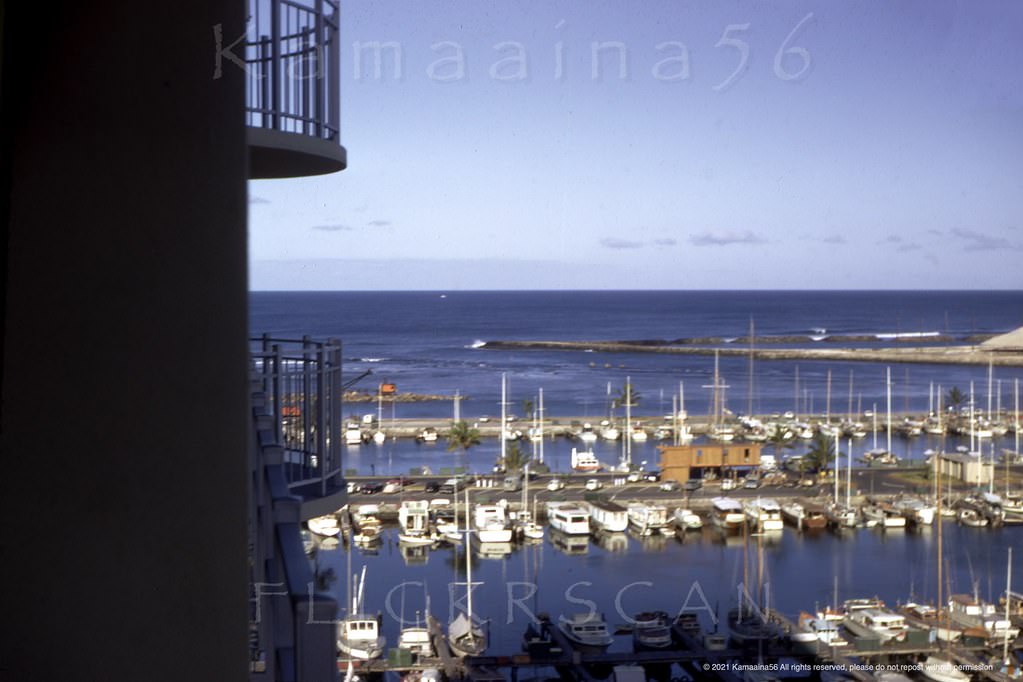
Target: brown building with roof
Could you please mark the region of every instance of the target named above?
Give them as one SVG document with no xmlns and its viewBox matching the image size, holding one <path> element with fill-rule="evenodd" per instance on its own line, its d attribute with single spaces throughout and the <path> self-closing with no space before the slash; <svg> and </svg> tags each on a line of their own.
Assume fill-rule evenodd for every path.
<svg viewBox="0 0 1023 682">
<path fill-rule="evenodd" d="M 660 465 L 662 472 L 662 481 L 673 480 L 683 483 L 691 478 L 704 478 L 708 472 L 712 472 L 719 478 L 726 474 L 729 469 L 741 468 L 746 469 L 760 467 L 761 445 L 756 443 L 710 443 L 660 447 L 661 456 Z"/>
</svg>

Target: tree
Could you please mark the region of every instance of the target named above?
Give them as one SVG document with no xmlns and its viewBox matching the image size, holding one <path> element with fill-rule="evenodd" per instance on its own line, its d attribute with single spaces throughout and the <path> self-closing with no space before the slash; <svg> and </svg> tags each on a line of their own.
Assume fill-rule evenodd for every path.
<svg viewBox="0 0 1023 682">
<path fill-rule="evenodd" d="M 470 427 L 466 421 L 461 420 L 453 423 L 448 435 L 448 451 L 452 451 L 458 449 L 466 450 L 471 446 L 479 444 L 481 440 L 480 432 L 475 428 Z"/>
<path fill-rule="evenodd" d="M 530 420 L 533 418 L 535 406 L 532 400 L 527 398 L 528 399 L 523 400 L 522 406 L 524 412 Z"/>
<path fill-rule="evenodd" d="M 819 432 L 814 435 L 810 445 L 810 449 L 804 456 L 802 460 L 802 465 L 805 471 L 817 473 L 828 468 L 831 462 L 835 460 L 836 456 L 834 439 L 830 438 Z"/>
<path fill-rule="evenodd" d="M 618 390 L 618 394 L 613 400 L 613 407 L 616 408 L 625 406 L 632 407 L 638 406 L 641 396 L 628 379 L 623 387 Z"/>
<path fill-rule="evenodd" d="M 949 391 L 946 397 L 946 402 L 949 407 L 953 408 L 958 412 L 964 403 L 966 403 L 967 397 L 958 387 L 953 386 Z"/>
<path fill-rule="evenodd" d="M 786 428 L 779 425 L 775 427 L 768 439 L 767 442 L 772 448 L 775 458 L 780 460 L 782 456 L 781 449 L 790 449 L 793 447 L 790 441 L 791 437 L 790 433 Z"/>
<path fill-rule="evenodd" d="M 506 446 L 504 459 L 498 462 L 498 465 L 504 470 L 508 472 L 517 472 L 523 469 L 530 460 L 530 458 L 526 453 L 522 451 L 518 444 L 513 442 Z"/>
</svg>

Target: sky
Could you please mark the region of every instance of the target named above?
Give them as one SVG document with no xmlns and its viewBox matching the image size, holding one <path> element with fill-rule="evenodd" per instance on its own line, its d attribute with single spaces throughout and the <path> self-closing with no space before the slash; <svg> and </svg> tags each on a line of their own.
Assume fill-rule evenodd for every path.
<svg viewBox="0 0 1023 682">
<path fill-rule="evenodd" d="M 1023 289 L 1023 39 L 1023 3 L 976 0 L 820 1 L 545 0 L 342 0 L 341 138 L 348 153 L 348 169 L 328 176 L 249 182 L 250 288 L 254 290 L 703 289 Z M 372 44 L 389 42 L 376 69 Z"/>
</svg>

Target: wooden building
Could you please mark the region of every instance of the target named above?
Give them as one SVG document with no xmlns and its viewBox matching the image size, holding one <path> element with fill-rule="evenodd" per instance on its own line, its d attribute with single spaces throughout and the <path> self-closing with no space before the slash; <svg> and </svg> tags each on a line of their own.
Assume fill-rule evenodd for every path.
<svg viewBox="0 0 1023 682">
<path fill-rule="evenodd" d="M 661 456 L 660 465 L 663 481 L 672 480 L 684 482 L 692 478 L 704 478 L 708 472 L 712 472 L 719 478 L 725 476 L 730 469 L 754 469 L 760 466 L 761 445 L 756 443 L 712 443 L 660 447 Z"/>
</svg>

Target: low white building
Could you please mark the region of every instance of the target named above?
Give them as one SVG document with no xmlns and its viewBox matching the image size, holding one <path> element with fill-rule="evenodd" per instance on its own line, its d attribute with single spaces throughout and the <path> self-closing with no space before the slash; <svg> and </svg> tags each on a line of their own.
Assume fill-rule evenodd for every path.
<svg viewBox="0 0 1023 682">
<path fill-rule="evenodd" d="M 987 485 L 993 476 L 993 465 L 991 461 L 976 453 L 940 453 L 939 458 L 939 470 L 942 477 L 949 477 L 970 484 Z"/>
</svg>

